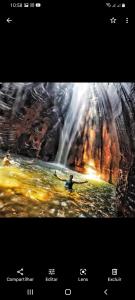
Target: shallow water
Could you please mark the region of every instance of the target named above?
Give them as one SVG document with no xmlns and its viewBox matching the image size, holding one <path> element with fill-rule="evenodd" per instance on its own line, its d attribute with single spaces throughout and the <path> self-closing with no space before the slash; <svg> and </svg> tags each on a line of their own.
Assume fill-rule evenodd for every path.
<svg viewBox="0 0 135 300">
<path fill-rule="evenodd" d="M 115 202 L 115 187 L 101 180 L 96 180 L 89 179 L 87 184 L 74 184 L 72 192 L 67 191 L 64 187 L 64 182 L 57 179 L 54 175 L 54 171 L 57 170 L 58 175 L 64 178 L 68 178 L 69 174 L 74 174 L 74 179 L 80 181 L 85 181 L 87 176 L 53 164 L 46 164 L 41 161 L 23 158 L 24 157 L 14 156 L 12 165 L 4 167 L 2 164 L 2 159 L 0 159 L 0 217 L 116 217 Z"/>
</svg>

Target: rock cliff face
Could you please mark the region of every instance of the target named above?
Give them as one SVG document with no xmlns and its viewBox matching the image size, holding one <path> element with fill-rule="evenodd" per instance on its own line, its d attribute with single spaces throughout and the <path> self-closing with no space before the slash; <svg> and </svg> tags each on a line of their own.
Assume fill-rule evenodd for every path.
<svg viewBox="0 0 135 300">
<path fill-rule="evenodd" d="M 119 142 L 121 154 L 121 157 L 119 165 L 119 171 L 117 183 L 117 190 L 116 194 L 117 198 L 118 216 L 135 217 L 135 84 L 131 84 L 130 94 L 124 98 L 121 96 L 125 93 L 120 93 L 120 97 L 122 105 L 122 111 L 120 115 L 117 119 L 117 124 L 119 135 Z M 122 125 L 125 123 L 125 126 Z"/>
<path fill-rule="evenodd" d="M 64 120 L 64 116 L 66 109 L 66 102 L 65 104 L 65 108 L 63 111 L 62 108 L 61 102 L 66 96 L 66 89 L 64 89 L 64 86 L 59 89 L 58 88 L 58 92 L 53 90 L 53 84 L 43 83 L 45 84 L 28 84 L 21 87 L 17 84 L 6 84 L 1 85 L 0 106 L 0 142 L 2 150 L 9 150 L 16 153 L 32 157 L 36 157 L 42 159 L 46 161 L 54 161 L 58 146 L 60 133 L 62 129 L 63 124 Z M 70 101 L 70 91 L 68 94 L 69 99 L 66 99 L 68 106 Z"/>
<path fill-rule="evenodd" d="M 64 149 L 69 148 L 66 163 L 69 167 L 85 173 L 87 166 L 92 165 L 99 172 L 106 181 L 117 185 L 117 193 L 116 191 L 118 211 L 119 216 L 135 216 L 135 83 L 122 84 L 118 83 L 110 84 L 101 84 L 93 85 L 92 90 L 95 96 L 87 95 L 89 101 L 85 99 L 87 93 L 83 95 L 80 103 L 76 111 L 76 119 L 80 117 L 78 125 L 73 119 L 68 133 L 64 131 L 66 135 Z M 74 92 L 74 84 L 70 83 L 0 83 L 0 149 L 5 151 L 9 150 L 15 153 L 31 157 L 36 157 L 45 161 L 56 161 L 61 146 L 60 143 L 62 133 L 67 115 L 70 109 L 76 109 L 77 102 L 72 103 Z M 73 137 L 70 147 L 69 146 L 71 136 Z M 75 115 L 72 112 L 71 119 Z"/>
</svg>

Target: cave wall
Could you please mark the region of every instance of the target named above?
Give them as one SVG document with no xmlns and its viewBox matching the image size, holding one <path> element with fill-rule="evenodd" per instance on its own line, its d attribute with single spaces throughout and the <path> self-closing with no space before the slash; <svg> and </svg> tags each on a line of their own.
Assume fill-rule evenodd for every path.
<svg viewBox="0 0 135 300">
<path fill-rule="evenodd" d="M 98 171 L 102 178 L 111 183 L 117 184 L 119 166 L 120 156 L 120 150 L 116 123 L 112 109 L 109 97 L 106 95 L 100 99 L 98 94 L 97 100 L 94 105 L 93 100 L 88 102 L 84 116 L 81 122 L 79 130 L 77 133 L 68 158 L 68 166 L 75 166 L 76 170 L 80 171 L 87 172 L 87 167 L 92 166 Z"/>
<path fill-rule="evenodd" d="M 67 108 L 70 103 L 71 96 L 69 91 L 67 99 L 65 93 L 68 91 L 63 87 L 58 90 L 56 95 L 53 90 L 53 84 L 50 84 L 48 88 L 44 82 L 44 87 L 41 88 L 39 83 L 40 90 L 32 86 L 23 95 L 23 92 L 16 97 L 16 93 L 17 85 L 10 90 L 9 86 L 7 87 L 7 91 L 5 91 L 5 85 L 1 87 L 0 102 L 0 148 L 3 150 L 9 150 L 13 152 L 31 157 L 36 157 L 42 159 L 46 161 L 54 161 L 57 151 L 59 141 L 60 133 L 62 129 L 65 115 Z M 65 107 L 63 109 L 62 101 L 63 103 L 63 98 L 66 99 Z"/>
<path fill-rule="evenodd" d="M 119 166 L 119 173 L 116 192 L 116 196 L 118 212 L 118 216 L 125 217 L 135 217 L 135 84 L 133 83 L 131 87 L 131 91 L 129 95 L 125 95 L 125 92 L 122 88 L 120 95 L 123 110 L 121 114 L 117 120 L 117 125 L 119 129 L 119 140 L 121 155 Z"/>
</svg>

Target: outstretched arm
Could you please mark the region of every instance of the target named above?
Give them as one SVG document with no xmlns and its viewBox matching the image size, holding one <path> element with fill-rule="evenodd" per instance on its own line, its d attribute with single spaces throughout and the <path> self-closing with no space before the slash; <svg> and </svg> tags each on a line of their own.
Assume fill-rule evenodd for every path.
<svg viewBox="0 0 135 300">
<path fill-rule="evenodd" d="M 88 183 L 88 181 L 79 182 L 77 181 L 72 181 L 76 184 L 81 184 Z"/>
<path fill-rule="evenodd" d="M 56 173 L 56 172 L 55 170 L 54 176 L 60 180 L 62 181 L 66 181 L 66 179 L 63 179 L 59 177 Z"/>
</svg>

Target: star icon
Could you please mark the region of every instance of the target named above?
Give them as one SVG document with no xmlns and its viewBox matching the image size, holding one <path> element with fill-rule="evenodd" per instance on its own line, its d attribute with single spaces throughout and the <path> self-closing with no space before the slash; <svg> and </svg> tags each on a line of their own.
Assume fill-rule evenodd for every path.
<svg viewBox="0 0 135 300">
<path fill-rule="evenodd" d="M 117 19 L 113 17 L 113 18 L 110 19 L 111 23 L 116 23 L 116 21 Z"/>
</svg>

